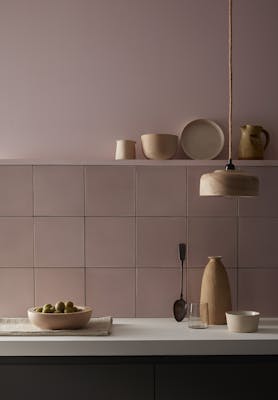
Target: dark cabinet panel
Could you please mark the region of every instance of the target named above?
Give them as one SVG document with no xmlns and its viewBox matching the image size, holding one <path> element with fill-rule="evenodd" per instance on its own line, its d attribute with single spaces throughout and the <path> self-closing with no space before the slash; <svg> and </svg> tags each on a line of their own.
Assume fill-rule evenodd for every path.
<svg viewBox="0 0 278 400">
<path fill-rule="evenodd" d="M 153 367 L 150 365 L 32 365 L 23 364 L 19 365 L 0 365 L 0 378 L 1 398 L 11 400 L 25 399 L 32 400 L 38 399 L 43 400 L 55 399 L 78 400 L 109 400 L 113 399 L 126 400 L 153 400 L 154 389 L 153 388 Z"/>
<path fill-rule="evenodd" d="M 192 364 L 184 363 L 173 365 L 165 365 L 161 364 L 156 366 L 156 400 L 233 400 L 237 399 L 252 400 L 273 398 L 273 393 L 277 393 L 277 386 L 276 382 L 277 378 L 278 368 L 277 364 L 253 363 L 238 363 L 220 362 L 222 363 L 204 362 L 199 363 L 193 362 Z"/>
<path fill-rule="evenodd" d="M 1 400 L 17 400 L 21 399 L 40 400 L 136 400 L 230 400 L 241 399 L 245 400 L 270 399 L 277 399 L 278 356 L 189 356 L 187 357 L 20 357 L 0 357 L 0 386 Z"/>
</svg>

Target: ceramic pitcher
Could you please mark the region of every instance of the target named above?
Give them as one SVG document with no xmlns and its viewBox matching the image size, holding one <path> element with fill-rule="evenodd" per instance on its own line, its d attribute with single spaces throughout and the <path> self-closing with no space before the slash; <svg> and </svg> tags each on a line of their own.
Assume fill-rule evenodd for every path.
<svg viewBox="0 0 278 400">
<path fill-rule="evenodd" d="M 238 159 L 264 159 L 264 151 L 268 145 L 270 139 L 269 134 L 263 127 L 256 125 L 245 125 L 241 127 L 241 136 L 238 151 Z M 265 137 L 265 140 L 263 140 L 263 133 Z"/>
</svg>

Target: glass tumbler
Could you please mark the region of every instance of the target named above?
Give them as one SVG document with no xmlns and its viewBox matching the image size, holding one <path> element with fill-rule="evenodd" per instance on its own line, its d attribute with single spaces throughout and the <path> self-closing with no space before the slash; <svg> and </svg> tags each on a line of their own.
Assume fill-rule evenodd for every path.
<svg viewBox="0 0 278 400">
<path fill-rule="evenodd" d="M 208 303 L 193 302 L 189 304 L 189 312 L 188 323 L 188 327 L 198 329 L 203 329 L 208 327 Z"/>
</svg>

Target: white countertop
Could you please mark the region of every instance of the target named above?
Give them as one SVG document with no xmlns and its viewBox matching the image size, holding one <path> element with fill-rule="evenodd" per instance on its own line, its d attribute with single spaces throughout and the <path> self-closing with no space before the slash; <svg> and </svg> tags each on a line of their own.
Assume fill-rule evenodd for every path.
<svg viewBox="0 0 278 400">
<path fill-rule="evenodd" d="M 228 331 L 227 326 L 210 326 L 206 329 L 189 329 L 186 321 L 178 323 L 173 319 L 132 318 L 128 319 L 114 319 L 112 334 L 105 337 L 57 336 L 4 336 L 0 337 L 0 356 L 130 356 L 135 355 L 139 356 L 212 355 L 245 355 L 278 354 L 278 318 L 261 319 L 258 331 L 253 333 L 233 333 Z"/>
</svg>

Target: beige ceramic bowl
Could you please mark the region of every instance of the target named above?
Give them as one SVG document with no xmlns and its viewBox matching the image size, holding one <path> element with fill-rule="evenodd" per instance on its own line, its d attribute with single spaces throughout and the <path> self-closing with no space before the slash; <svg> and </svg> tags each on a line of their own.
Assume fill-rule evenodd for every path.
<svg viewBox="0 0 278 400">
<path fill-rule="evenodd" d="M 178 136 L 173 134 L 145 134 L 141 136 L 142 148 L 144 155 L 147 159 L 158 160 L 162 160 L 169 159 L 173 158 L 176 153 L 178 145 Z"/>
<path fill-rule="evenodd" d="M 31 323 L 36 326 L 42 329 L 49 329 L 53 330 L 58 329 L 77 329 L 82 328 L 87 325 L 92 314 L 92 308 L 88 307 L 83 307 L 77 306 L 83 311 L 79 311 L 72 313 L 42 313 L 34 311 L 34 308 L 28 308 L 28 317 Z"/>
<path fill-rule="evenodd" d="M 260 317 L 260 313 L 255 311 L 228 311 L 230 312 L 226 312 L 226 317 L 228 329 L 233 332 L 240 332 L 244 333 L 251 332 L 256 332 L 258 328 L 259 319 Z"/>
</svg>

